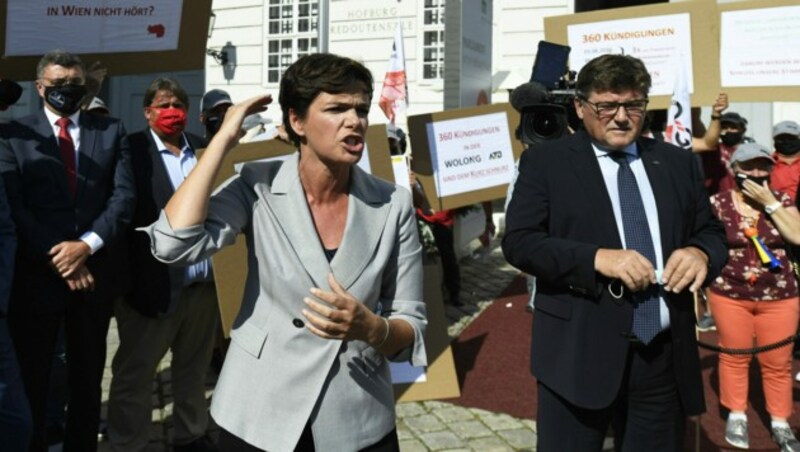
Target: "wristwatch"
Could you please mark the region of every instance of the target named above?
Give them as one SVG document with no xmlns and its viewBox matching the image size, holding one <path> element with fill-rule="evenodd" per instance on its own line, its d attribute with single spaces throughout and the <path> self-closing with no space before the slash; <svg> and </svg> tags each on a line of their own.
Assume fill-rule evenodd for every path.
<svg viewBox="0 0 800 452">
<path fill-rule="evenodd" d="M 719 120 L 721 117 L 721 115 L 714 115 L 712 114 L 710 118 L 712 119 L 710 120 Z"/>
<path fill-rule="evenodd" d="M 783 207 L 781 203 L 776 201 L 776 202 L 765 206 L 764 208 L 765 212 L 769 215 L 771 215 L 780 208 Z"/>
</svg>

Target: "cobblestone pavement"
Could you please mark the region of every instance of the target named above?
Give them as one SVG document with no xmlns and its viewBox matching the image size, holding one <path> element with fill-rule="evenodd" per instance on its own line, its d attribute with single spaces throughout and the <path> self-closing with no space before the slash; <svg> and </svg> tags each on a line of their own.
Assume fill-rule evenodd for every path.
<svg viewBox="0 0 800 452">
<path fill-rule="evenodd" d="M 398 432 L 402 452 L 453 451 L 473 451 L 490 452 L 535 450 L 536 426 L 533 420 L 515 418 L 505 414 L 470 408 L 466 408 L 440 401 L 423 401 L 397 404 Z M 495 238 L 488 251 L 478 252 L 461 260 L 463 308 L 445 307 L 449 337 L 455 338 L 502 292 L 519 272 L 505 262 L 500 249 L 500 239 Z M 163 361 L 153 386 L 153 421 L 151 435 L 151 451 L 171 451 L 172 409 L 169 364 L 171 358 L 168 354 Z M 113 322 L 108 340 L 109 345 L 107 367 L 103 382 L 103 392 L 104 414 L 111 377 L 110 363 L 118 344 L 116 326 Z M 207 382 L 207 397 L 212 396 L 215 377 L 210 371 Z M 107 442 L 101 441 L 100 452 L 111 451 Z"/>
</svg>

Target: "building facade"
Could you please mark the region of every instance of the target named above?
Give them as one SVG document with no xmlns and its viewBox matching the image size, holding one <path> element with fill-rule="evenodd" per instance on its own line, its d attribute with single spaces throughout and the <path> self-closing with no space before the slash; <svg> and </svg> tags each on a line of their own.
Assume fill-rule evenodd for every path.
<svg viewBox="0 0 800 452">
<path fill-rule="evenodd" d="M 372 72 L 376 82 L 374 104 L 370 114 L 371 123 L 383 123 L 387 120 L 377 103 L 392 46 L 395 29 L 399 26 L 403 29 L 409 101 L 408 115 L 414 115 L 445 110 L 445 59 L 446 45 L 445 14 L 447 0 L 212 0 L 213 17 L 206 48 L 220 52 L 226 45 L 235 50 L 234 66 L 225 70 L 213 56 L 207 56 L 204 70 L 121 76 L 110 74 L 101 92 L 113 115 L 121 117 L 130 131 L 145 127 L 141 103 L 143 92 L 153 78 L 165 75 L 173 76 L 186 86 L 191 98 L 189 131 L 203 134 L 198 120 L 200 96 L 212 87 L 227 90 L 235 102 L 265 91 L 275 94 L 276 102 L 264 115 L 277 123 L 281 117 L 277 96 L 281 74 L 297 57 L 314 52 L 332 52 L 351 57 L 364 63 Z M 573 13 L 576 0 L 450 0 L 460 2 L 463 8 L 492 7 L 491 59 L 491 92 L 488 97 L 491 103 L 507 102 L 509 90 L 529 80 L 538 42 L 544 38 L 544 18 Z M 800 121 L 800 102 L 738 103 L 732 98 L 731 109 L 750 119 L 748 134 L 763 144 L 771 144 L 772 123 L 788 119 Z M 16 106 L 0 114 L 0 121 L 23 116 L 41 107 L 40 101 L 32 83 L 25 81 L 23 97 Z M 703 118 L 709 118 L 707 107 Z M 36 72 L 31 68 L 31 80 Z"/>
<path fill-rule="evenodd" d="M 308 53 L 325 51 L 339 54 L 359 60 L 371 70 L 376 81 L 374 102 L 377 101 L 387 67 L 396 27 L 402 27 L 405 51 L 409 99 L 408 115 L 444 110 L 445 0 L 215 0 L 212 7 L 216 18 L 207 46 L 217 50 L 229 42 L 236 46 L 237 66 L 233 80 L 225 80 L 223 70 L 211 57 L 206 60 L 206 89 L 218 88 L 227 90 L 235 100 L 242 99 L 264 90 L 277 94 L 281 73 L 297 58 Z M 463 0 L 465 6 L 481 7 L 481 3 L 488 3 L 492 9 L 492 102 L 507 101 L 507 91 L 529 79 L 538 41 L 544 39 L 544 17 L 567 14 L 574 9 L 573 0 L 493 0 Z M 370 115 L 370 121 L 377 124 L 388 121 L 376 104 Z M 280 110 L 277 106 L 263 114 L 280 122 Z"/>
</svg>

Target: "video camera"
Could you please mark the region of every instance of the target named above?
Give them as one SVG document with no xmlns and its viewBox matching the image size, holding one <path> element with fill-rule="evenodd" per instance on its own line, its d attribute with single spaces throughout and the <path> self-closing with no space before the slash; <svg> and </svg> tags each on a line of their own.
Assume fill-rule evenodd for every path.
<svg viewBox="0 0 800 452">
<path fill-rule="evenodd" d="M 574 72 L 570 72 L 568 68 L 569 47 L 540 40 L 530 82 L 520 85 L 511 92 L 510 103 L 521 115 L 520 123 L 516 131 L 517 138 L 528 146 L 541 142 L 556 139 L 569 133 L 569 127 L 575 130 L 582 125 L 574 109 L 575 83 Z"/>
<path fill-rule="evenodd" d="M 19 84 L 10 80 L 0 78 L 0 111 L 3 111 L 17 102 L 21 96 L 23 89 Z"/>
</svg>

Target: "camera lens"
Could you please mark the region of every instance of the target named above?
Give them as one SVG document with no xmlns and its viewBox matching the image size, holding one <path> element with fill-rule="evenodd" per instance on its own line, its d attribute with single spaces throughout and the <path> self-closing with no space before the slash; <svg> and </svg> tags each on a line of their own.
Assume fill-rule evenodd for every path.
<svg viewBox="0 0 800 452">
<path fill-rule="evenodd" d="M 543 105 L 530 106 L 523 109 L 520 124 L 521 141 L 526 144 L 535 144 L 541 142 L 558 138 L 564 135 L 567 131 L 567 113 L 565 108 L 559 105 Z"/>
<path fill-rule="evenodd" d="M 552 112 L 543 112 L 543 114 L 534 116 L 529 120 L 531 121 L 530 128 L 535 134 L 544 137 L 549 137 L 558 132 L 559 128 L 558 120 Z"/>
</svg>

